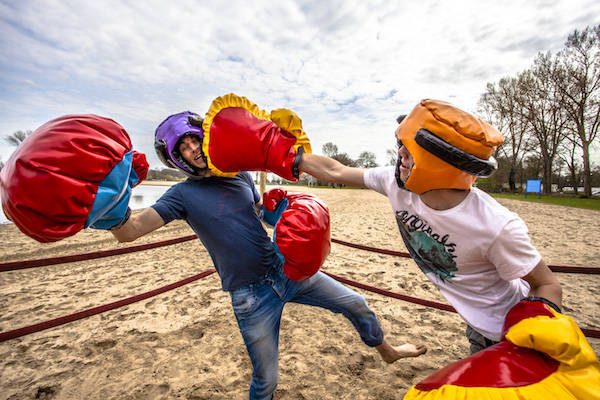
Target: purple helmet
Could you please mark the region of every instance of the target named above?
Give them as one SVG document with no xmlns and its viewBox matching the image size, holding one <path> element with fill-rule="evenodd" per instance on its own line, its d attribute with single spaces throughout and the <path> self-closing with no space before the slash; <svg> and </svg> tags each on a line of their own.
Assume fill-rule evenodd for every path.
<svg viewBox="0 0 600 400">
<path fill-rule="evenodd" d="M 190 119 L 195 120 L 200 125 L 202 120 L 199 115 L 186 110 L 185 112 L 174 114 L 166 118 L 157 128 L 155 132 L 155 140 L 154 147 L 159 158 L 167 167 L 174 168 L 178 168 L 191 177 L 197 177 L 198 175 L 194 168 L 186 162 L 179 153 L 178 148 L 179 140 L 183 137 L 189 134 L 193 134 L 199 136 L 201 143 L 204 136 L 204 132 L 201 128 L 190 123 Z"/>
</svg>

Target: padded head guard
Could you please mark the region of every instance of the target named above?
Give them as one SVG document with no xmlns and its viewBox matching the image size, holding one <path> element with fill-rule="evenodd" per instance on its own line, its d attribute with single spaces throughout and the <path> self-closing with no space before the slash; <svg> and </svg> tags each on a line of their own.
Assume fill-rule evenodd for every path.
<svg viewBox="0 0 600 400">
<path fill-rule="evenodd" d="M 496 147 L 504 141 L 502 134 L 493 127 L 480 119 L 445 102 L 434 100 L 424 99 L 406 117 L 398 119 L 400 124 L 396 133 L 398 139 L 411 154 L 414 160 L 414 165 L 406 182 L 401 181 L 398 172 L 396 178 L 399 186 L 418 194 L 435 189 L 469 189 L 478 176 L 485 177 L 491 175 L 497 168 L 497 163 L 492 155 Z M 398 164 L 402 163 L 400 158 Z"/>
<path fill-rule="evenodd" d="M 187 111 L 179 113 L 174 114 L 166 118 L 157 128 L 155 132 L 155 142 L 154 144 L 156 152 L 159 158 L 167 167 L 180 169 L 187 175 L 193 178 L 198 176 L 196 170 L 188 163 L 183 158 L 180 154 L 178 149 L 179 141 L 185 136 L 192 134 L 198 136 L 202 143 L 204 136 L 204 132 L 200 127 L 192 125 L 189 121 L 190 118 L 201 121 L 201 117 L 197 114 Z"/>
</svg>

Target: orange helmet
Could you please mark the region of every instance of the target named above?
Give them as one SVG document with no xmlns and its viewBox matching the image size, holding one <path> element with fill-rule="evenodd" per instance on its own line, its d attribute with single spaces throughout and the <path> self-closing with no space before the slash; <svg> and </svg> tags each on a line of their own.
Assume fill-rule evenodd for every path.
<svg viewBox="0 0 600 400">
<path fill-rule="evenodd" d="M 399 186 L 418 194 L 434 189 L 469 189 L 478 176 L 485 177 L 491 175 L 497 168 L 497 163 L 492 155 L 496 147 L 504 142 L 503 136 L 498 130 L 480 119 L 443 101 L 424 99 L 407 116 L 398 118 L 400 124 L 396 133 L 398 139 L 411 154 L 414 160 L 414 165 L 406 181 L 402 183 L 399 174 L 400 157 L 398 163 L 396 178 Z"/>
</svg>

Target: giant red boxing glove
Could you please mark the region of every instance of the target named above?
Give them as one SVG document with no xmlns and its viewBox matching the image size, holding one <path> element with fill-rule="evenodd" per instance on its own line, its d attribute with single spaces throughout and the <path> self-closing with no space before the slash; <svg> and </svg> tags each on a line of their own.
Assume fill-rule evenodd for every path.
<svg viewBox="0 0 600 400">
<path fill-rule="evenodd" d="M 300 281 L 308 278 L 316 273 L 324 262 L 330 251 L 330 220 L 327 206 L 318 198 L 309 194 L 289 194 L 284 190 L 276 188 L 264 193 L 263 198 L 263 219 L 274 227 L 274 241 L 280 253 L 284 259 L 284 272 L 290 279 Z"/>
<path fill-rule="evenodd" d="M 542 299 L 532 298 L 523 300 L 512 308 L 505 319 L 503 340 L 499 343 L 443 368 L 411 388 L 403 399 L 408 400 L 459 399 L 463 400 L 476 399 L 538 399 L 542 400 L 557 399 L 574 399 L 583 400 L 600 399 L 600 364 L 587 340 L 572 318 L 566 316 L 549 307 Z"/>
<path fill-rule="evenodd" d="M 20 230 L 37 241 L 44 242 L 56 241 L 72 235 L 85 227 L 108 229 L 118 224 L 128 216 L 128 203 L 132 187 L 145 179 L 148 167 L 144 154 L 131 150 L 131 141 L 126 131 L 113 120 L 95 115 L 67 115 L 53 120 L 41 126 L 24 141 L 11 156 L 2 170 L 0 176 L 3 209 L 7 217 L 13 221 Z"/>
<path fill-rule="evenodd" d="M 209 168 L 217 176 L 232 176 L 241 171 L 251 171 L 256 170 L 273 172 L 287 180 L 297 181 L 299 173 L 298 166 L 302 152 L 311 153 L 310 142 L 302 128 L 302 121 L 293 111 L 285 109 L 278 109 L 268 113 L 246 98 L 231 94 L 215 98 L 203 120 L 189 121 L 193 124 L 202 126 L 204 136 L 202 149 Z"/>
</svg>

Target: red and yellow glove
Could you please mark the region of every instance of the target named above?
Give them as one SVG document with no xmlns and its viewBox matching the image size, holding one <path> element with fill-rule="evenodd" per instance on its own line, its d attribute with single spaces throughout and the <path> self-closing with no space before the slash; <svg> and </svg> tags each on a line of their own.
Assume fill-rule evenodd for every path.
<svg viewBox="0 0 600 400">
<path fill-rule="evenodd" d="M 302 127 L 302 121 L 292 110 L 278 109 L 268 113 L 246 98 L 232 93 L 216 98 L 212 103 L 202 122 L 204 136 L 202 149 L 209 168 L 215 175 L 230 177 L 241 171 L 251 171 L 256 170 L 273 172 L 287 180 L 296 181 L 299 175 L 298 165 L 303 152 L 311 153 L 310 142 Z"/>
<path fill-rule="evenodd" d="M 132 188 L 145 179 L 149 167 L 144 154 L 133 151 L 130 139 L 124 128 L 111 119 L 91 114 L 87 115 L 67 115 L 48 122 L 32 133 L 13 153 L 2 170 L 0 176 L 3 211 L 23 233 L 40 242 L 53 242 L 75 234 L 85 227 L 108 229 L 117 226 L 126 220 L 130 213 L 128 206 Z"/>
<path fill-rule="evenodd" d="M 554 310 L 541 299 L 525 299 L 514 306 L 507 315 L 504 326 L 504 335 L 501 342 L 441 369 L 411 388 L 403 399 L 407 400 L 458 399 L 464 400 L 475 399 L 521 400 L 526 399 L 572 399 L 585 400 L 600 399 L 600 364 L 591 347 L 573 319 Z"/>
</svg>

